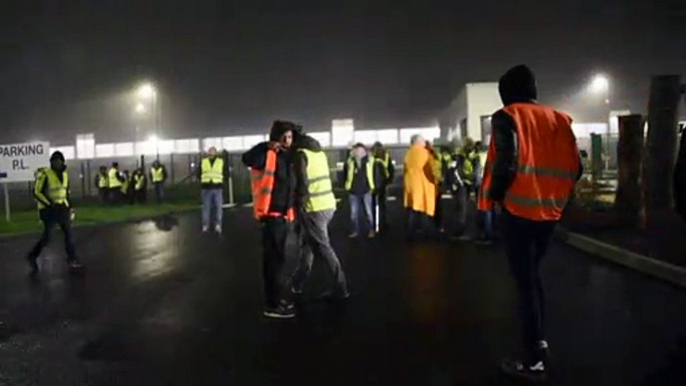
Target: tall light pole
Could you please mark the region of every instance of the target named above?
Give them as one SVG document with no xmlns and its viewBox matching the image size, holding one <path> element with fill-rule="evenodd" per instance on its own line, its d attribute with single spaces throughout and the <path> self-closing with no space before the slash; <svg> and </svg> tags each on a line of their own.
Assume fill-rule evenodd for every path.
<svg viewBox="0 0 686 386">
<path fill-rule="evenodd" d="M 156 138 L 160 138 L 159 128 L 160 130 L 160 120 L 159 101 L 158 92 L 152 83 L 143 83 L 137 90 L 137 96 L 142 100 L 147 101 L 151 101 L 153 108 L 153 114 L 154 130 Z M 159 146 L 156 146 L 156 157 L 159 161 Z"/>
</svg>

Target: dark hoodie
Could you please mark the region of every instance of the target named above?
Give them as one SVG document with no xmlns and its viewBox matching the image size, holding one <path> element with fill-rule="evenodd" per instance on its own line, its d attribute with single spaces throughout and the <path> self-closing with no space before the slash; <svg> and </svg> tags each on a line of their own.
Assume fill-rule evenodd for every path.
<svg viewBox="0 0 686 386">
<path fill-rule="evenodd" d="M 285 151 L 281 151 L 277 152 L 277 161 L 274 185 L 272 191 L 272 199 L 270 207 L 270 212 L 286 214 L 287 210 L 294 206 L 295 175 L 291 172 L 292 152 L 292 148 Z M 246 166 L 259 170 L 264 170 L 266 163 L 266 157 L 268 149 L 268 142 L 262 142 L 243 154 L 242 161 Z M 270 141 L 278 141 L 285 132 L 292 129 L 289 122 L 275 121 L 270 132 Z"/>
<path fill-rule="evenodd" d="M 504 199 L 507 190 L 516 176 L 518 158 L 517 127 L 512 117 L 502 109 L 492 115 L 491 123 L 493 134 L 493 139 L 496 150 L 496 155 L 493 165 L 492 180 L 488 195 L 496 202 Z M 536 104 L 537 94 L 537 88 L 534 73 L 525 65 L 519 65 L 506 72 L 499 80 L 499 91 L 504 107 L 517 103 L 529 103 Z M 581 164 L 577 180 L 583 174 Z"/>
<path fill-rule="evenodd" d="M 296 181 L 296 204 L 298 208 L 302 208 L 302 206 L 306 200 L 309 193 L 308 189 L 309 183 L 307 172 L 308 160 L 304 153 L 296 150 L 303 149 L 318 153 L 322 151 L 322 148 L 319 142 L 315 139 L 307 135 L 298 135 L 294 143 L 295 154 L 294 157 L 294 169 Z"/>
</svg>

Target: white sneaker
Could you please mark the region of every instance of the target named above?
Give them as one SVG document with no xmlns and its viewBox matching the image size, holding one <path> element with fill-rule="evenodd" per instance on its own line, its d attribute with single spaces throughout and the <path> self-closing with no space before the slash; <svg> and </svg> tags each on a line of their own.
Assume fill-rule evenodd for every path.
<svg viewBox="0 0 686 386">
<path fill-rule="evenodd" d="M 215 232 L 218 234 L 222 234 L 222 229 L 221 225 L 216 225 L 215 228 Z"/>
<path fill-rule="evenodd" d="M 208 233 L 209 231 L 209 227 L 207 226 L 203 226 L 202 228 L 202 232 L 204 233 Z"/>
</svg>

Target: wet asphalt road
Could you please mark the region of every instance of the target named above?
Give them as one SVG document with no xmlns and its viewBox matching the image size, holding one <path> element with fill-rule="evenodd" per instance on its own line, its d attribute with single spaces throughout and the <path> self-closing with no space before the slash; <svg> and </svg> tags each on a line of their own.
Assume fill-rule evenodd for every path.
<svg viewBox="0 0 686 386">
<path fill-rule="evenodd" d="M 333 239 L 348 275 L 353 296 L 345 306 L 333 306 L 313 299 L 324 288 L 327 277 L 317 263 L 296 320 L 284 321 L 265 320 L 262 316 L 260 233 L 247 208 L 226 211 L 225 236 L 200 235 L 198 214 L 132 224 L 80 229 L 75 233 L 78 250 L 89 269 L 84 277 L 69 277 L 62 262 L 61 239 L 45 252 L 39 281 L 28 280 L 24 257 L 35 237 L 0 239 L 0 368 L 0 385 L 455 385 L 515 385 L 497 373 L 498 361 L 515 347 L 514 291 L 501 250 L 462 243 L 406 244 L 400 231 L 403 221 L 399 207 L 391 205 L 393 232 L 376 240 L 347 240 L 347 211 L 341 210 L 332 227 Z M 557 244 L 551 250 L 542 270 L 548 297 L 548 334 L 555 363 L 554 385 L 626 385 L 666 383 L 686 384 L 686 377 L 680 368 L 686 361 L 686 291 Z"/>
</svg>

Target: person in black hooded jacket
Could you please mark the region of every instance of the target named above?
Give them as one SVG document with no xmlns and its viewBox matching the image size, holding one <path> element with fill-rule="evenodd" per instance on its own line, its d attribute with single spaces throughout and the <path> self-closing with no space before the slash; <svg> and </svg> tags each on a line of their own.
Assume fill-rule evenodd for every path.
<svg viewBox="0 0 686 386">
<path fill-rule="evenodd" d="M 271 191 L 271 198 L 268 211 L 270 215 L 261 220 L 263 224 L 263 235 L 262 239 L 264 254 L 263 266 L 264 286 L 266 301 L 264 316 L 272 318 L 291 318 L 295 316 L 294 306 L 287 287 L 288 275 L 284 272 L 287 258 L 286 242 L 293 229 L 287 218 L 289 211 L 294 208 L 295 190 L 295 177 L 292 171 L 292 149 L 293 135 L 296 127 L 293 123 L 284 121 L 275 121 L 270 132 L 269 142 L 264 142 L 257 145 L 242 155 L 242 162 L 248 167 L 255 170 L 265 170 L 268 150 L 273 150 L 277 153 L 273 187 Z"/>
<path fill-rule="evenodd" d="M 520 173 L 538 176 L 538 172 L 520 171 L 525 166 L 532 166 L 535 170 L 537 165 L 519 165 L 519 141 L 523 141 L 523 146 L 537 146 L 541 143 L 539 139 L 526 137 L 522 133 L 537 132 L 541 127 L 556 126 L 556 131 L 544 131 L 539 134 L 541 138 L 550 139 L 554 133 L 567 131 L 569 135 L 554 138 L 573 138 L 570 124 L 553 119 L 564 115 L 546 107 L 537 104 L 537 89 L 534 74 L 527 66 L 521 65 L 512 68 L 499 79 L 499 91 L 505 108 L 494 113 L 491 120 L 493 133 L 492 140 L 495 150 L 490 187 L 482 187 L 481 195 L 496 203 L 500 203 L 503 210 L 502 222 L 505 235 L 506 250 L 511 272 L 515 280 L 519 297 L 518 302 L 524 348 L 524 357 L 513 360 L 503 360 L 502 370 L 509 375 L 530 380 L 539 380 L 546 377 L 547 345 L 544 330 L 545 302 L 539 270 L 539 264 L 545 253 L 552 237 L 557 220 L 548 218 L 535 220 L 510 213 L 505 207 L 506 198 L 520 199 L 509 191 L 511 186 Z M 581 177 L 582 167 L 576 144 L 567 141 L 559 143 L 559 148 L 549 150 L 561 154 L 572 154 L 577 157 L 578 166 L 576 181 Z M 546 111 L 535 116 L 542 121 L 522 121 L 518 124 L 507 108 L 525 111 Z M 532 199 L 533 206 L 543 206 L 542 200 Z M 529 201 L 521 201 L 525 205 L 529 205 Z"/>
</svg>

